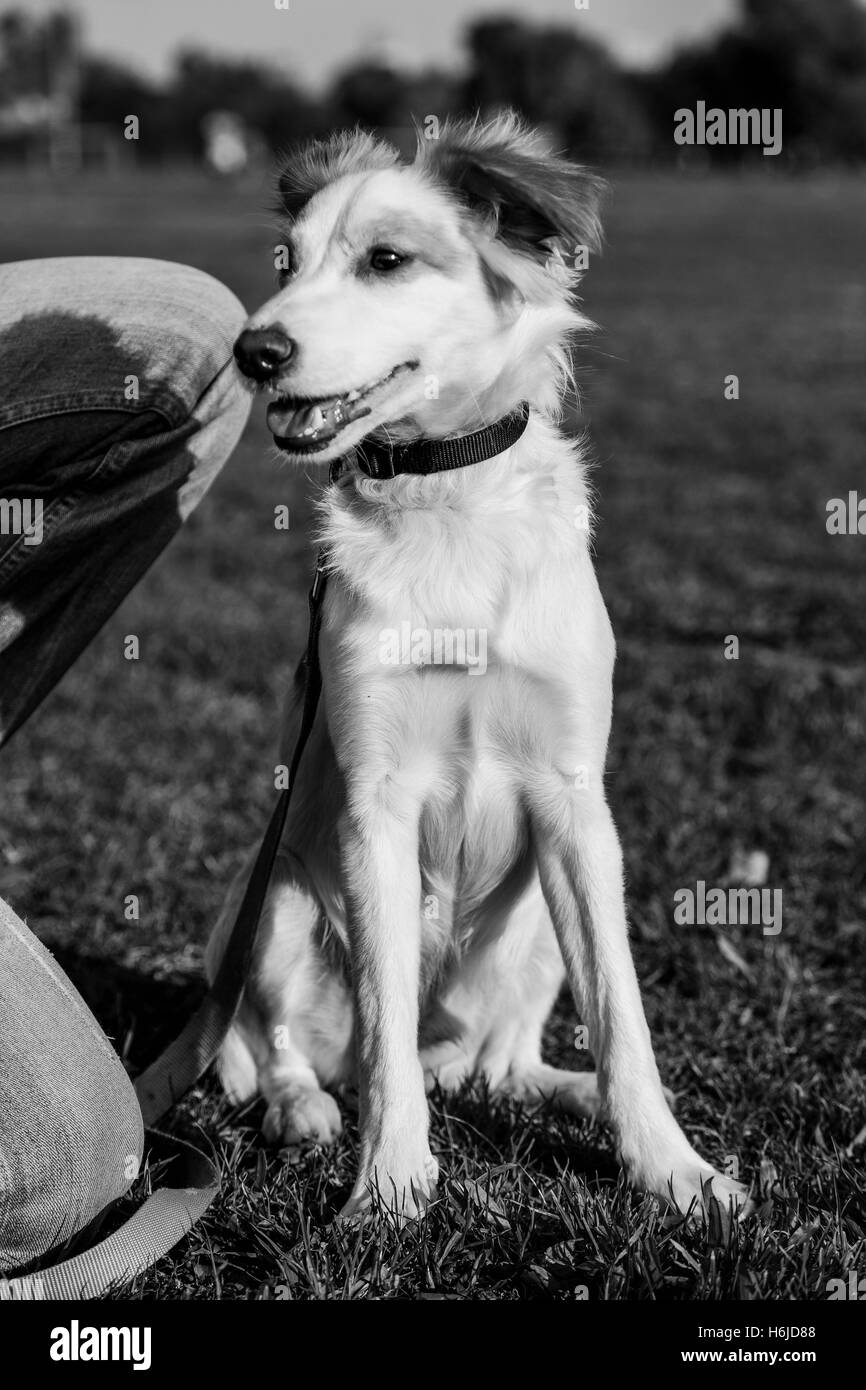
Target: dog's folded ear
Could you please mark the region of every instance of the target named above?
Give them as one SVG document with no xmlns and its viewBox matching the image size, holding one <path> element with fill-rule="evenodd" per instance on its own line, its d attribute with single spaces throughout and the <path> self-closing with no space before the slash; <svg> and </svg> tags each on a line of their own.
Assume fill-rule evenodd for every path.
<svg viewBox="0 0 866 1390">
<path fill-rule="evenodd" d="M 543 134 L 526 128 L 512 112 L 485 124 L 477 121 L 446 123 L 437 139 L 419 138 L 418 164 L 450 189 L 471 212 L 481 218 L 486 227 L 513 250 L 543 261 L 555 246 L 571 256 L 580 247 L 597 252 L 602 241 L 599 208 L 604 182 L 591 172 L 554 153 Z"/>
</svg>

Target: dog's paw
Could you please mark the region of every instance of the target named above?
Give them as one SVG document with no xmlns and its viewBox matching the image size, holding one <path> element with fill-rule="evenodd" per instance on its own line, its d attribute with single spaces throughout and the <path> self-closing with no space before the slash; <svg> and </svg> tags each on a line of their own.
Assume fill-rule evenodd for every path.
<svg viewBox="0 0 866 1390">
<path fill-rule="evenodd" d="M 292 1146 L 307 1142 L 330 1146 L 342 1132 L 342 1119 L 336 1102 L 330 1094 L 316 1087 L 292 1085 L 270 1100 L 263 1122 L 263 1132 L 267 1141 L 285 1146 Z"/>
<path fill-rule="evenodd" d="M 691 1163 L 683 1167 L 657 1170 L 652 1177 L 639 1182 L 642 1187 L 659 1197 L 667 1210 L 668 1220 L 672 1223 L 684 1219 L 696 1224 L 703 1218 L 714 1221 L 723 1233 L 727 1233 L 734 1215 L 742 1220 L 755 1214 L 757 1208 L 746 1187 L 734 1179 L 721 1174 L 707 1163 Z"/>
<path fill-rule="evenodd" d="M 350 1197 L 338 1215 L 340 1221 L 363 1219 L 379 1205 L 400 1222 L 417 1220 L 436 1197 L 439 1168 L 437 1160 L 428 1153 L 417 1163 L 375 1158 L 364 1173 L 359 1174 Z"/>
<path fill-rule="evenodd" d="M 425 1068 L 424 1075 L 425 1090 L 428 1094 L 437 1086 L 445 1093 L 456 1093 L 470 1077 L 473 1070 L 471 1059 L 467 1055 L 460 1054 L 434 1067 Z"/>
<path fill-rule="evenodd" d="M 595 1072 L 571 1072 L 543 1064 L 518 1070 L 510 1070 L 496 1089 L 500 1093 L 512 1097 L 528 1107 L 538 1107 L 551 1102 L 557 1108 L 569 1114 L 582 1118 L 597 1118 L 603 1115 L 603 1104 Z"/>
</svg>

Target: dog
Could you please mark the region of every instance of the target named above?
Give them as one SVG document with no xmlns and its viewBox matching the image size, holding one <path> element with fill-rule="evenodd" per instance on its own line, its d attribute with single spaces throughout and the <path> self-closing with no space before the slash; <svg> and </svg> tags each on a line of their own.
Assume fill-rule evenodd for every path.
<svg viewBox="0 0 866 1390">
<path fill-rule="evenodd" d="M 298 778 L 241 1006 L 219 1056 L 222 1085 L 236 1103 L 264 1094 L 266 1138 L 283 1144 L 332 1143 L 342 1126 L 333 1090 L 358 1087 L 360 1137 L 357 1178 L 342 1215 L 363 1214 L 377 1196 L 404 1217 L 416 1217 L 435 1195 L 439 1164 L 430 1149 L 427 1091 L 483 1077 L 491 1092 L 607 1120 L 631 1181 L 686 1214 L 709 1203 L 746 1210 L 747 1192 L 698 1155 L 675 1120 L 657 1068 L 628 941 L 620 844 L 604 791 L 603 774 L 611 718 L 614 639 L 591 559 L 591 499 L 582 447 L 557 428 L 570 377 L 569 342 L 589 325 L 576 304 L 577 266 L 599 247 L 599 179 L 551 151 L 544 137 L 508 114 L 492 122 L 449 122 L 406 163 L 387 144 L 359 131 L 314 143 L 288 162 L 279 183 L 286 255 L 278 291 L 249 320 L 235 347 L 238 364 L 255 389 L 269 393 L 268 425 L 289 464 L 340 467 L 319 503 L 319 534 L 328 574 L 319 641 L 323 695 Z M 459 441 L 516 418 L 520 436 L 489 456 L 438 472 L 376 477 L 361 469 L 365 447 L 409 453 L 437 441 Z M 542 1029 L 566 976 L 588 1030 L 597 1072 L 562 1071 L 541 1060 Z M 249 869 L 239 875 L 208 947 L 207 970 L 214 977 Z M 299 727 L 299 700 L 286 722 L 285 761 Z M 451 633 L 452 644 L 436 659 L 435 634 Z"/>
</svg>

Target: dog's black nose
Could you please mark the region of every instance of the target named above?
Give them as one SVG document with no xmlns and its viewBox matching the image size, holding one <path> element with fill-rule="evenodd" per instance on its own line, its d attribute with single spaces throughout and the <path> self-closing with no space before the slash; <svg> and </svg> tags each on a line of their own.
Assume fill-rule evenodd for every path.
<svg viewBox="0 0 866 1390">
<path fill-rule="evenodd" d="M 263 382 L 274 376 L 290 359 L 295 349 L 295 343 L 279 328 L 269 327 L 261 329 L 245 329 L 239 336 L 234 345 L 234 355 L 240 369 L 247 377 Z"/>
</svg>

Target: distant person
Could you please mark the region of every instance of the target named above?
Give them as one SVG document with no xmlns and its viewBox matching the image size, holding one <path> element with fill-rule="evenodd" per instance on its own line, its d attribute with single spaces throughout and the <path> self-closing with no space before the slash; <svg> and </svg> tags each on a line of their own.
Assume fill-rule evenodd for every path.
<svg viewBox="0 0 866 1390">
<path fill-rule="evenodd" d="M 211 171 L 223 177 L 232 177 L 240 174 L 248 167 L 250 156 L 249 142 L 243 119 L 234 112 L 220 110 L 209 113 L 201 122 L 205 145 L 205 161 Z"/>
</svg>

